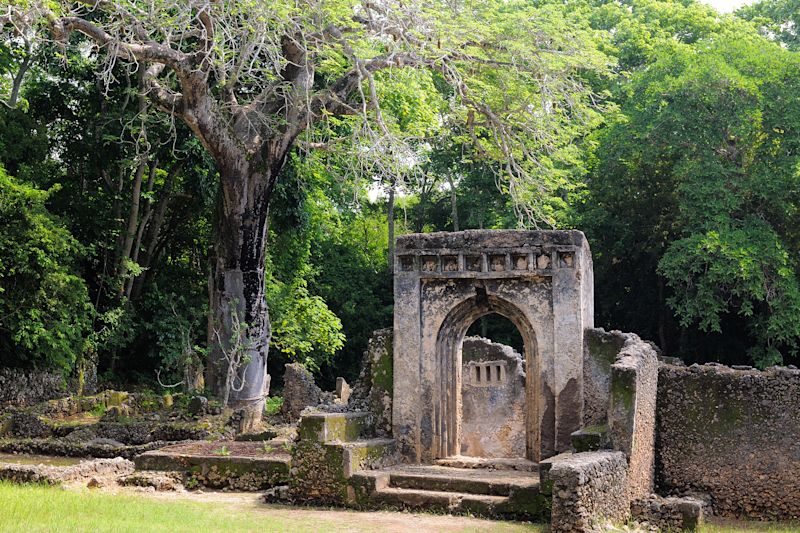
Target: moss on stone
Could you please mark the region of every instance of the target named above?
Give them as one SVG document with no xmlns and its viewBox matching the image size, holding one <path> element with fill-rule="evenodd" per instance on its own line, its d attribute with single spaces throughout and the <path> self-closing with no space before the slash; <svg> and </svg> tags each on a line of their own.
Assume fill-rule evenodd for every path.
<svg viewBox="0 0 800 533">
<path fill-rule="evenodd" d="M 393 392 L 393 339 L 391 335 L 387 335 L 384 341 L 385 343 L 384 349 L 381 351 L 381 355 L 377 360 L 373 361 L 373 384 L 375 388 L 388 392 L 391 396 Z"/>
<path fill-rule="evenodd" d="M 634 408 L 635 402 L 635 391 L 633 385 L 629 379 L 625 379 L 620 373 L 615 373 L 612 377 L 611 389 L 612 401 L 615 404 L 621 404 L 626 410 L 630 411 Z"/>
</svg>

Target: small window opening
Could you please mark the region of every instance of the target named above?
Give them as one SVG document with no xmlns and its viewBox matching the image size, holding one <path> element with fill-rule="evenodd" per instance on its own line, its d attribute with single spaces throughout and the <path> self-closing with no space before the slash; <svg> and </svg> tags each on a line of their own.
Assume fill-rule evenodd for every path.
<svg viewBox="0 0 800 533">
<path fill-rule="evenodd" d="M 475 368 L 476 372 L 476 381 L 479 382 L 481 381 L 481 368 L 480 366 L 476 366 Z"/>
</svg>

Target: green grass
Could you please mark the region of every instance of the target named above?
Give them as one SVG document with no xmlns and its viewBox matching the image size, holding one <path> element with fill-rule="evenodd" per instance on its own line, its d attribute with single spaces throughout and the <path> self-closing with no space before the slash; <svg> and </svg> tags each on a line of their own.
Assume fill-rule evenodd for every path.
<svg viewBox="0 0 800 533">
<path fill-rule="evenodd" d="M 143 495 L 117 494 L 34 485 L 14 485 L 0 481 L 0 532 L 51 533 L 89 532 L 94 533 L 127 533 L 154 532 L 185 533 L 224 532 L 228 533 L 251 532 L 365 532 L 397 530 L 397 521 L 413 530 L 460 532 L 471 531 L 518 533 L 540 533 L 545 530 L 540 526 L 502 522 L 484 522 L 470 520 L 456 524 L 452 522 L 463 518 L 428 516 L 423 518 L 428 527 L 415 528 L 412 515 L 397 513 L 387 519 L 386 513 L 374 520 L 374 513 L 319 510 L 299 507 L 269 506 L 255 503 L 238 505 L 223 501 L 196 501 L 180 498 L 165 500 Z M 387 523 L 388 519 L 395 519 L 393 524 Z"/>
<path fill-rule="evenodd" d="M 795 533 L 800 532 L 800 523 L 790 523 L 786 522 L 780 523 L 775 523 L 751 521 L 743 521 L 723 520 L 712 518 L 714 522 L 703 524 L 699 529 L 700 533 L 727 533 L 750 532 L 790 533 Z"/>
</svg>

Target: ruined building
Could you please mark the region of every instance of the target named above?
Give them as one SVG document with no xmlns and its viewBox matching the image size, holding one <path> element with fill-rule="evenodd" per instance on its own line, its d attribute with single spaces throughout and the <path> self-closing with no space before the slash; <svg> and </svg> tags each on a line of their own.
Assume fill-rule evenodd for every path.
<svg viewBox="0 0 800 533">
<path fill-rule="evenodd" d="M 594 329 L 592 257 L 584 235 L 578 231 L 522 231 L 504 230 L 404 235 L 397 239 L 394 290 L 394 330 L 375 333 L 347 412 L 306 412 L 301 420 L 292 466 L 291 492 L 294 498 L 358 506 L 388 505 L 550 520 L 554 531 L 589 531 L 601 520 L 624 521 L 632 517 L 666 528 L 693 528 L 707 511 L 761 518 L 797 518 L 800 489 L 800 371 L 791 368 L 766 371 L 709 366 L 688 368 L 660 363 L 654 346 L 635 335 Z M 494 312 L 512 321 L 522 338 L 521 352 L 478 338 L 464 337 L 477 319 Z"/>
</svg>

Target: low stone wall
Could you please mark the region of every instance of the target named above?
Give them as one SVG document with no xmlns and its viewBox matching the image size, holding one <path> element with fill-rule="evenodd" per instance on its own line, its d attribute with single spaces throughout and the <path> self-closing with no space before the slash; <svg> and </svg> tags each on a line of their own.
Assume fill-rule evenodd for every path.
<svg viewBox="0 0 800 533">
<path fill-rule="evenodd" d="M 10 368 L 0 368 L 0 405 L 26 406 L 44 401 L 62 397 L 68 394 L 66 383 L 62 375 L 58 373 L 42 371 Z"/>
<path fill-rule="evenodd" d="M 115 477 L 130 474 L 134 471 L 134 465 L 131 461 L 119 457 L 111 459 L 98 459 L 90 461 L 84 461 L 76 465 L 65 467 L 42 465 L 32 465 L 0 463 L 0 479 L 18 483 L 40 483 L 53 485 L 64 483 L 82 482 L 96 476 L 104 476 Z"/>
<path fill-rule="evenodd" d="M 631 511 L 633 519 L 648 526 L 657 528 L 658 531 L 695 531 L 704 521 L 707 503 L 697 498 L 661 497 L 653 494 L 649 498 L 634 501 L 631 505 Z"/>
<path fill-rule="evenodd" d="M 715 514 L 772 520 L 800 518 L 800 370 L 788 368 L 774 368 L 763 372 L 755 370 L 737 370 L 719 365 L 680 367 L 664 365 L 660 370 L 658 392 L 657 484 L 661 493 L 701 492 L 709 494 Z"/>
<path fill-rule="evenodd" d="M 563 454 L 543 461 L 542 478 L 543 485 L 552 492 L 551 529 L 553 533 L 567 532 L 571 533 L 593 531 L 602 522 L 609 521 L 617 524 L 628 519 L 630 506 L 627 491 L 627 462 L 624 453 L 613 451 L 596 451 L 573 454 Z"/>
</svg>

